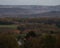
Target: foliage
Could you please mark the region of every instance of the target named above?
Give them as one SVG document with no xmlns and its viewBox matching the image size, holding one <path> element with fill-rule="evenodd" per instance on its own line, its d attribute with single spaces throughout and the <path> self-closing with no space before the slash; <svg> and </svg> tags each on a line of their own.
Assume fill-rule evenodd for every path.
<svg viewBox="0 0 60 48">
<path fill-rule="evenodd" d="M 56 38 L 51 35 L 47 35 L 46 33 L 46 35 L 38 37 L 31 38 L 30 40 L 26 40 L 25 43 L 24 48 L 55 48 L 56 40 Z"/>
<path fill-rule="evenodd" d="M 18 44 L 15 37 L 11 35 L 5 34 L 0 34 L 0 48 L 19 48 Z"/>
</svg>

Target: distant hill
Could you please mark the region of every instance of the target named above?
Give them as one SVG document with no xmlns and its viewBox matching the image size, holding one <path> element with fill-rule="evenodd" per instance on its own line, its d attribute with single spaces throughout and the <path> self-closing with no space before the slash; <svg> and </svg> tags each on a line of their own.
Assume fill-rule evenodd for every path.
<svg viewBox="0 0 60 48">
<path fill-rule="evenodd" d="M 41 17 L 60 17 L 60 11 L 51 11 L 49 12 L 48 12 L 37 14 L 26 15 L 22 15 L 18 16 L 24 18 L 26 17 L 30 17 L 28 18 L 34 17 L 32 18 L 36 17 L 34 18 L 38 17 L 36 18 Z"/>
<path fill-rule="evenodd" d="M 39 15 L 42 16 L 53 17 L 60 17 L 60 11 L 49 11 L 51 12 L 46 12 Z"/>
<path fill-rule="evenodd" d="M 0 17 L 37 17 L 48 16 L 52 16 L 50 17 L 55 16 L 60 16 L 60 5 L 56 6 L 45 6 L 33 5 L 0 5 Z"/>
</svg>

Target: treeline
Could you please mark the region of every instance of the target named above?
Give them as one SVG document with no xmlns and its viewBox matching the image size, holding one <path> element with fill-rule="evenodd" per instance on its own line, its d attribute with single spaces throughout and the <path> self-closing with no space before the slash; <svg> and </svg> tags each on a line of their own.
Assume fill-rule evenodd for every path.
<svg viewBox="0 0 60 48">
<path fill-rule="evenodd" d="M 0 25 L 11 25 L 15 23 L 12 22 L 4 21 L 0 21 Z"/>
<path fill-rule="evenodd" d="M 0 24 L 8 24 L 6 25 L 10 24 L 14 24 L 25 23 L 38 23 L 51 24 L 60 24 L 60 18 L 10 18 L 6 17 L 4 18 L 0 18 Z"/>
</svg>

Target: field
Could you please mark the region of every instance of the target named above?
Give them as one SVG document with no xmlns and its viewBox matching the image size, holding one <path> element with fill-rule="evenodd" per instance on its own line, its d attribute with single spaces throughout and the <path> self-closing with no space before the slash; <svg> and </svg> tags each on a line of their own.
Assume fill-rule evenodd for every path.
<svg viewBox="0 0 60 48">
<path fill-rule="evenodd" d="M 13 29 L 17 29 L 17 25 L 0 25 L 0 28 L 8 28 Z"/>
</svg>

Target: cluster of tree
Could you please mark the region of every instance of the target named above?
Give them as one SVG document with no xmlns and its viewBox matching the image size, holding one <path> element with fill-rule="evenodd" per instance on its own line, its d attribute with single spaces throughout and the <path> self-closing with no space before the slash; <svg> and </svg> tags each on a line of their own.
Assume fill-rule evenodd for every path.
<svg viewBox="0 0 60 48">
<path fill-rule="evenodd" d="M 56 24 L 57 27 L 60 28 L 60 24 Z"/>
<path fill-rule="evenodd" d="M 60 18 L 11 18 L 5 17 L 7 18 L 0 18 L 0 21 L 10 21 L 22 23 L 39 23 L 52 24 L 60 24 Z"/>
<path fill-rule="evenodd" d="M 27 36 L 29 38 L 29 35 L 33 37 L 31 39 L 28 39 L 24 41 L 24 44 L 22 45 L 23 46 L 22 48 L 60 48 L 60 35 L 57 35 L 57 34 L 54 35 L 54 34 L 43 34 L 41 36 L 35 36 L 35 33 L 31 32 L 28 33 Z M 30 33 L 30 34 L 29 33 Z M 28 34 L 29 34 L 29 35 Z"/>
<path fill-rule="evenodd" d="M 56 41 L 56 37 L 51 35 L 54 33 L 51 32 L 50 34 L 40 35 L 39 36 L 33 31 L 31 31 L 25 34 L 27 35 L 24 35 L 24 33 L 22 37 L 20 33 L 20 36 L 16 37 L 19 39 L 17 40 L 22 39 L 24 43 L 23 44 L 21 47 L 22 48 L 55 48 L 56 46 L 55 47 Z"/>
<path fill-rule="evenodd" d="M 12 22 L 4 21 L 0 21 L 0 25 L 10 25 L 15 23 Z"/>
<path fill-rule="evenodd" d="M 48 33 L 52 32 L 56 33 L 60 32 L 59 28 L 60 30 L 60 28 L 57 27 L 60 27 L 60 25 L 51 24 L 53 25 L 45 24 L 22 24 L 24 25 L 20 24 L 21 25 L 17 26 L 17 29 L 21 31 L 20 33 L 26 31 L 31 30 L 35 30 L 33 31 L 37 32 L 37 34 L 41 33 L 45 33 L 43 32 Z"/>
</svg>

